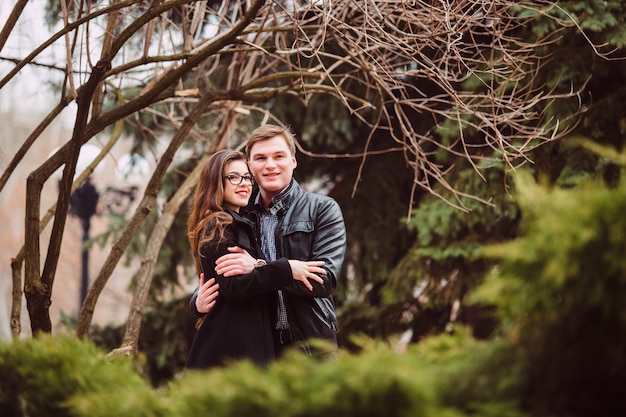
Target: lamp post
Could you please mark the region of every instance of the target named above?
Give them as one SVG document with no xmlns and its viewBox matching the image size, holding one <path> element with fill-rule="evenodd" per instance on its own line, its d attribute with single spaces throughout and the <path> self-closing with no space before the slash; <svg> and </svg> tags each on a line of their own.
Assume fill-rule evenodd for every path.
<svg viewBox="0 0 626 417">
<path fill-rule="evenodd" d="M 98 192 L 91 181 L 91 177 L 88 177 L 70 197 L 70 204 L 69 213 L 79 218 L 81 222 L 83 233 L 82 237 L 81 260 L 81 282 L 79 304 L 79 310 L 82 306 L 86 296 L 89 283 L 89 253 L 88 242 L 90 238 L 90 233 L 91 217 L 96 214 L 99 197 Z"/>
<path fill-rule="evenodd" d="M 107 212 L 122 216 L 126 214 L 134 201 L 139 187 L 135 184 L 130 184 L 129 173 L 136 174 L 134 179 L 144 178 L 149 170 L 147 162 L 139 155 L 128 156 L 124 154 L 117 166 L 118 179 L 127 186 L 123 187 L 107 186 L 103 191 L 99 191 L 93 183 L 92 177 L 87 178 L 70 197 L 69 214 L 75 216 L 80 220 L 82 228 L 81 265 L 81 273 L 79 303 L 79 311 L 82 307 L 89 287 L 89 246 L 91 222 L 92 217 L 98 214 Z M 82 172 L 95 158 L 101 150 L 96 146 L 87 144 L 81 150 L 77 165 L 77 172 Z M 136 172 L 138 165 L 141 172 Z M 128 165 L 128 161 L 132 161 L 132 165 Z"/>
<path fill-rule="evenodd" d="M 82 308 L 87 292 L 89 285 L 89 245 L 91 222 L 92 217 L 100 212 L 110 212 L 121 216 L 125 215 L 132 204 L 135 198 L 138 187 L 134 186 L 130 186 L 126 188 L 120 188 L 109 186 L 102 192 L 98 192 L 89 176 L 70 197 L 70 204 L 69 213 L 77 217 L 81 222 L 83 234 L 82 238 L 81 261 L 81 280 L 79 304 L 79 309 Z"/>
</svg>

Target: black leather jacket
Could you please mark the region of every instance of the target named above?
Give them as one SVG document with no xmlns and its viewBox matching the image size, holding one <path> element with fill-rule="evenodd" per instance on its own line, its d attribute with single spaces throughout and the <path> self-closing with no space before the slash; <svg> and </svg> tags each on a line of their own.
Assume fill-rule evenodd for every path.
<svg viewBox="0 0 626 417">
<path fill-rule="evenodd" d="M 301 282 L 297 281 L 282 290 L 293 343 L 299 343 L 311 338 L 322 338 L 327 339 L 336 345 L 336 334 L 338 326 L 336 311 L 332 295 L 337 286 L 338 279 L 344 259 L 346 246 L 346 234 L 343 216 L 340 208 L 336 201 L 330 197 L 304 191 L 294 178 L 288 188 L 273 200 L 273 204 L 270 210 L 278 215 L 279 220 L 275 230 L 277 250 L 277 259 L 282 258 L 307 261 L 321 260 L 326 263 L 322 266 L 328 273 L 322 276 L 324 283 L 311 282 L 314 291 L 309 291 Z M 254 221 L 257 228 L 255 236 L 259 236 L 259 229 L 258 211 L 263 209 L 257 204 L 253 204 L 249 211 L 249 215 Z M 189 301 L 190 308 L 199 316 L 195 306 L 196 290 Z M 258 201 L 258 196 L 253 201 Z"/>
<path fill-rule="evenodd" d="M 288 188 L 274 199 L 270 211 L 278 216 L 278 223 L 275 230 L 276 236 L 277 258 L 283 258 L 307 261 L 320 260 L 326 263 L 322 266 L 328 273 L 320 276 L 324 281 L 323 285 L 312 281 L 313 291 L 309 291 L 300 281 L 295 281 L 288 287 L 283 289 L 283 293 L 292 340 L 297 343 L 313 338 L 326 338 L 336 344 L 336 334 L 338 325 L 336 312 L 332 295 L 336 287 L 344 259 L 346 246 L 346 234 L 343 216 L 338 203 L 330 197 L 304 191 L 294 178 Z M 259 229 L 258 211 L 263 209 L 255 203 L 249 213 Z"/>
</svg>

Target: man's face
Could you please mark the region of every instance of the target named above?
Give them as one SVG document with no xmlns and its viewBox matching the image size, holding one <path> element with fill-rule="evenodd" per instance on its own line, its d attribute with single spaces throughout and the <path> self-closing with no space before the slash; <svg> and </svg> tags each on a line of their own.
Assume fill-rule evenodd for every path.
<svg viewBox="0 0 626 417">
<path fill-rule="evenodd" d="M 249 166 L 250 170 L 261 190 L 263 197 L 269 199 L 280 193 L 290 182 L 293 175 L 293 171 L 297 165 L 295 157 L 291 153 L 286 141 L 282 136 L 276 136 L 270 139 L 261 141 L 254 144 L 250 150 L 249 161 Z"/>
</svg>

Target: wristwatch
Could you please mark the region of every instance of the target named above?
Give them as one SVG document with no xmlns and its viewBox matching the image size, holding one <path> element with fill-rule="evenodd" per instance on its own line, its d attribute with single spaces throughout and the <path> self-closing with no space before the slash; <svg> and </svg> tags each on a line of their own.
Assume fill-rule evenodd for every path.
<svg viewBox="0 0 626 417">
<path fill-rule="evenodd" d="M 258 267 L 266 266 L 267 264 L 267 262 L 265 260 L 261 259 L 257 259 L 255 263 L 255 268 L 260 268 Z"/>
</svg>

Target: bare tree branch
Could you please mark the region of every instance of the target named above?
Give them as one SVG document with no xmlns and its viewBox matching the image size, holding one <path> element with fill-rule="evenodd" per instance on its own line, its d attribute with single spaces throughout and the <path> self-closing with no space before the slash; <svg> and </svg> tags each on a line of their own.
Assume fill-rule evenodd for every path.
<svg viewBox="0 0 626 417">
<path fill-rule="evenodd" d="M 14 6 L 12 11 L 9 17 L 0 32 L 0 50 L 1 52 L 9 36 L 13 30 L 28 1 L 29 0 L 18 0 Z"/>
</svg>

